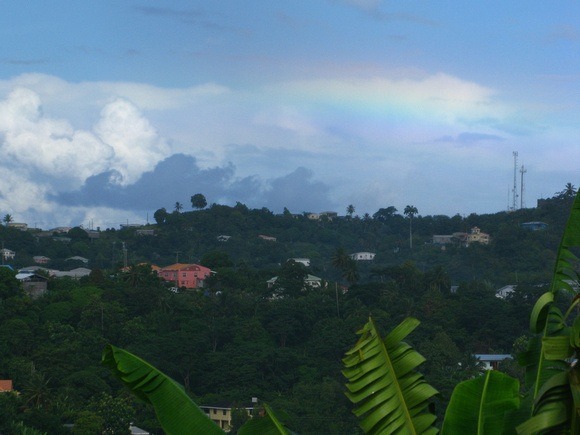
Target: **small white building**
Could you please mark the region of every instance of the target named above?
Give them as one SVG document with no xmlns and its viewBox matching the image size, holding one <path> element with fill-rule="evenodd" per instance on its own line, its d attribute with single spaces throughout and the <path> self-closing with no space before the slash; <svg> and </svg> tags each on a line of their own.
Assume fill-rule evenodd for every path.
<svg viewBox="0 0 580 435">
<path fill-rule="evenodd" d="M 84 264 L 88 264 L 89 260 L 87 258 L 79 256 L 75 256 L 67 258 L 66 257 L 65 261 L 78 261 L 83 263 Z"/>
<path fill-rule="evenodd" d="M 498 369 L 498 366 L 501 361 L 508 359 L 512 359 L 512 356 L 509 354 L 475 354 L 474 356 L 481 362 L 484 364 L 484 370 L 494 370 Z"/>
<path fill-rule="evenodd" d="M 295 261 L 293 262 L 302 264 L 307 267 L 310 267 L 310 259 L 306 258 L 291 258 L 286 261 Z"/>
<path fill-rule="evenodd" d="M 13 259 L 15 256 L 15 252 L 5 248 L 4 248 L 0 250 L 0 254 L 4 259 L 5 260 Z"/>
<path fill-rule="evenodd" d="M 359 252 L 351 254 L 350 253 L 350 258 L 356 261 L 370 261 L 374 260 L 376 254 L 371 252 Z"/>
<path fill-rule="evenodd" d="M 496 297 L 503 299 L 504 299 L 509 295 L 514 293 L 516 286 L 516 285 L 511 284 L 513 285 L 507 285 L 501 288 L 496 290 Z"/>
</svg>

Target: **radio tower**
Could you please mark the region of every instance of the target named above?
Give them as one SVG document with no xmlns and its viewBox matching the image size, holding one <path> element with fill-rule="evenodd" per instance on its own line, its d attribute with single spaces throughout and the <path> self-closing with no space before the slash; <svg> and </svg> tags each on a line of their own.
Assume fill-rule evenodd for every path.
<svg viewBox="0 0 580 435">
<path fill-rule="evenodd" d="M 518 153 L 517 151 L 513 151 L 514 163 L 514 175 L 513 179 L 512 200 L 512 211 L 516 211 L 518 193 L 517 190 L 517 161 Z"/>
<path fill-rule="evenodd" d="M 524 209 L 524 174 L 528 171 L 524 168 L 523 164 L 520 169 L 521 180 L 520 183 L 520 209 Z"/>
</svg>

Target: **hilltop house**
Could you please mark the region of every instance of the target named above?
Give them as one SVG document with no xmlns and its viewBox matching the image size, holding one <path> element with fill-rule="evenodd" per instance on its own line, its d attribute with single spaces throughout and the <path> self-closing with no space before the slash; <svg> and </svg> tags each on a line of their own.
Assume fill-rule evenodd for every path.
<svg viewBox="0 0 580 435">
<path fill-rule="evenodd" d="M 47 287 L 48 279 L 44 276 L 36 273 L 30 272 L 20 272 L 16 274 L 16 279 L 20 281 L 22 285 L 24 291 L 31 299 L 35 299 L 43 295 L 47 291 Z"/>
<path fill-rule="evenodd" d="M 358 261 L 370 261 L 374 260 L 376 254 L 371 252 L 358 252 L 356 253 L 350 254 L 350 258 L 353 260 Z"/>
<path fill-rule="evenodd" d="M 14 259 L 15 255 L 15 252 L 5 248 L 4 248 L 0 250 L 0 254 L 4 260 L 7 260 Z"/>
<path fill-rule="evenodd" d="M 313 275 L 309 274 L 304 278 L 304 289 L 309 288 L 321 288 L 322 286 L 322 279 Z M 278 276 L 276 276 L 267 281 L 267 284 L 268 288 L 272 288 L 278 280 Z"/>
<path fill-rule="evenodd" d="M 534 231 L 546 230 L 548 228 L 548 224 L 547 224 L 543 222 L 535 221 L 533 222 L 526 222 L 521 224 L 521 228 L 529 230 Z"/>
<path fill-rule="evenodd" d="M 512 356 L 509 354 L 476 354 L 474 355 L 484 366 L 484 370 L 497 370 L 500 362 L 507 359 L 512 359 Z"/>
<path fill-rule="evenodd" d="M 11 380 L 6 380 L 0 379 L 0 393 L 5 392 L 9 392 L 13 391 L 13 381 Z"/>
<path fill-rule="evenodd" d="M 49 257 L 43 256 L 33 256 L 33 261 L 38 264 L 45 264 L 49 263 L 51 259 Z"/>
<path fill-rule="evenodd" d="M 475 242 L 487 245 L 490 241 L 490 237 L 489 234 L 482 232 L 481 231 L 478 227 L 473 227 L 467 237 L 467 244 Z"/>
<path fill-rule="evenodd" d="M 78 261 L 83 263 L 84 264 L 88 264 L 89 260 L 87 258 L 79 256 L 73 256 L 65 259 L 65 261 Z"/>
<path fill-rule="evenodd" d="M 183 287 L 192 289 L 199 288 L 204 286 L 204 281 L 211 273 L 210 269 L 201 265 L 176 263 L 165 267 L 152 266 L 152 270 L 156 271 L 159 277 L 166 281 L 175 283 L 175 287 Z"/>
<path fill-rule="evenodd" d="M 294 261 L 295 263 L 299 263 L 305 265 L 303 266 L 309 267 L 310 265 L 310 259 L 308 258 L 290 258 L 286 261 Z"/>
<path fill-rule="evenodd" d="M 249 416 L 253 415 L 254 407 L 252 406 L 239 406 L 237 407 L 230 404 L 221 403 L 223 404 L 207 405 L 200 405 L 200 407 L 212 421 L 224 431 L 229 432 L 232 428 L 232 409 L 245 409 Z M 253 398 L 253 403 L 257 403 L 257 399 Z"/>
<path fill-rule="evenodd" d="M 478 227 L 473 227 L 469 233 L 459 232 L 455 232 L 450 235 L 432 235 L 432 243 L 438 245 L 443 245 L 450 244 L 454 242 L 458 242 L 463 245 L 467 246 L 471 243 L 480 243 L 486 245 L 490 243 L 490 235 L 481 231 Z"/>
</svg>

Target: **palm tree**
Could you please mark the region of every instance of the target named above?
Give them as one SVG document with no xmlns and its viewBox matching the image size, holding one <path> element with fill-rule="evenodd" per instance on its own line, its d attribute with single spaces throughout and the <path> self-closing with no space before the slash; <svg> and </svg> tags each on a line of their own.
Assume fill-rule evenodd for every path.
<svg viewBox="0 0 580 435">
<path fill-rule="evenodd" d="M 347 267 L 349 263 L 349 257 L 346 253 L 344 249 L 345 248 L 339 247 L 335 252 L 335 253 L 332 258 L 332 265 L 337 269 L 341 271 L 344 271 Z"/>
<path fill-rule="evenodd" d="M 3 221 L 6 225 L 6 226 L 11 222 L 13 222 L 13 218 L 12 215 L 8 214 L 6 214 L 3 219 Z"/>
<path fill-rule="evenodd" d="M 183 205 L 179 202 L 176 202 L 174 208 L 174 210 L 178 213 L 183 209 Z"/>
<path fill-rule="evenodd" d="M 561 193 L 560 191 L 560 196 L 566 197 L 567 198 L 571 198 L 575 197 L 576 193 L 576 189 L 574 185 L 570 182 L 566 184 L 564 189 Z"/>
<path fill-rule="evenodd" d="M 404 215 L 408 216 L 409 218 L 410 231 L 409 232 L 410 236 L 409 237 L 410 245 L 410 249 L 412 249 L 412 220 L 415 215 L 419 213 L 416 207 L 411 205 L 407 205 L 404 210 Z"/>
<path fill-rule="evenodd" d="M 346 211 L 349 217 L 352 218 L 352 216 L 355 211 L 355 207 L 351 204 L 349 206 L 348 204 Z"/>
</svg>

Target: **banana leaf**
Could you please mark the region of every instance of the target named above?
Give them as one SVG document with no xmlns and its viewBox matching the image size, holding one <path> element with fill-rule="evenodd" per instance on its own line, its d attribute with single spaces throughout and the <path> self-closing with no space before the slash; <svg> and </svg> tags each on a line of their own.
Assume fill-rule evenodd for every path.
<svg viewBox="0 0 580 435">
<path fill-rule="evenodd" d="M 157 417 L 165 432 L 170 435 L 193 434 L 221 434 L 225 433 L 214 423 L 207 416 L 189 397 L 181 385 L 140 358 L 124 350 L 111 345 L 107 345 L 102 355 L 102 364 L 111 369 L 114 375 L 118 378 L 139 398 L 154 407 Z"/>
<path fill-rule="evenodd" d="M 578 191 L 572 206 L 569 218 L 558 250 L 551 289 L 552 293 L 555 293 L 564 290 L 573 294 L 576 293 L 571 283 L 574 282 L 578 283 L 578 279 L 577 266 L 579 259 L 572 250 L 580 248 L 580 191 Z"/>
<path fill-rule="evenodd" d="M 406 319 L 382 340 L 371 318 L 359 333 L 360 337 L 354 347 L 348 351 L 343 359 L 344 367 L 343 374 L 348 379 L 346 396 L 357 406 L 353 411 L 359 418 L 359 423 L 365 433 L 382 434 L 400 433 L 419 434 L 437 433 L 437 429 L 433 426 L 436 417 L 428 411 L 430 399 L 439 392 L 427 384 L 422 375 L 415 370 L 425 359 L 407 344 L 401 341 L 419 325 L 418 320 L 411 318 Z"/>
<path fill-rule="evenodd" d="M 494 370 L 489 370 L 485 374 L 473 379 L 462 382 L 455 387 L 446 411 L 444 422 L 442 429 L 442 434 L 471 434 L 475 435 L 486 434 L 500 434 L 506 432 L 505 421 L 505 414 L 518 408 L 520 403 L 519 390 L 519 381 L 509 376 Z"/>
<path fill-rule="evenodd" d="M 580 429 L 576 416 L 575 403 L 580 400 L 571 380 L 571 357 L 578 348 L 580 330 L 577 323 L 572 327 L 566 326 L 566 319 L 578 301 L 573 300 L 572 305 L 565 315 L 556 307 L 557 297 L 561 295 L 569 299 L 571 294 L 577 296 L 573 285 L 578 283 L 577 267 L 579 260 L 573 250 L 580 249 L 580 192 L 576 196 L 558 251 L 550 292 L 541 296 L 534 306 L 530 320 L 531 332 L 542 334 L 531 339 L 527 351 L 517 358 L 526 368 L 526 381 L 532 401 L 528 420 L 517 426 L 518 433 L 529 434 L 545 431 L 550 433 L 563 430 L 576 434 Z"/>
</svg>

